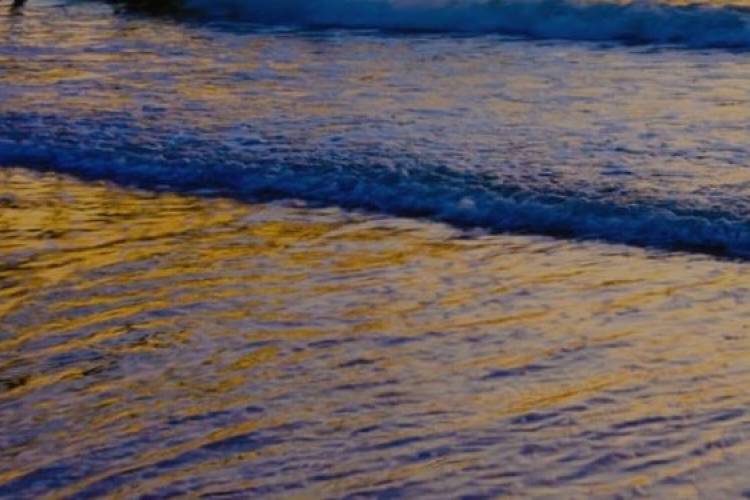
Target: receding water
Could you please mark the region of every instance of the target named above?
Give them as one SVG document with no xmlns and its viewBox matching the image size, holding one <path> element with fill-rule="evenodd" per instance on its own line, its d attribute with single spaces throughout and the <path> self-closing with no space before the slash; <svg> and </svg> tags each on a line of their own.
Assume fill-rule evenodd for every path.
<svg viewBox="0 0 750 500">
<path fill-rule="evenodd" d="M 576 497 L 642 493 L 666 496 L 737 496 L 750 485 L 743 471 L 750 465 L 750 399 L 749 270 L 745 265 L 692 255 L 654 253 L 631 248 L 533 237 L 467 235 L 443 225 L 284 204 L 248 205 L 226 200 L 129 191 L 7 168 L 0 175 L 0 496 L 28 498 L 71 496 L 208 495 L 333 497 L 362 494 L 453 497 L 468 494 Z"/>
<path fill-rule="evenodd" d="M 749 12 L 732 6 L 690 7 L 642 2 L 624 5 L 547 1 L 325 0 L 318 10 L 296 0 L 263 3 L 256 0 L 189 0 L 190 14 L 169 18 L 120 13 L 101 2 L 30 0 L 23 10 L 0 8 L 0 498 L 164 497 L 174 495 L 240 498 L 455 497 L 459 496 L 733 498 L 750 495 L 750 269 Z"/>
</svg>

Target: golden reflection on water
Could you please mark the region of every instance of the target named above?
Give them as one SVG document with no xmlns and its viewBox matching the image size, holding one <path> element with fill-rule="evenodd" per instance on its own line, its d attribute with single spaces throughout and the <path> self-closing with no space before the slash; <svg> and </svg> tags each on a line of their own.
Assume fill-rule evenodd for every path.
<svg viewBox="0 0 750 500">
<path fill-rule="evenodd" d="M 750 346 L 746 265 L 697 256 L 657 254 L 630 248 L 525 237 L 463 235 L 442 225 L 280 205 L 248 205 L 224 199 L 131 191 L 15 169 L 0 170 L 0 425 L 0 484 L 33 495 L 65 496 L 98 492 L 121 498 L 156 492 L 273 491 L 288 483 L 302 496 L 328 496 L 417 481 L 440 484 L 444 491 L 479 491 L 501 483 L 510 493 L 580 495 L 643 491 L 655 494 L 685 493 L 698 478 L 733 492 L 732 467 L 750 458 L 746 437 Z M 67 478 L 49 490 L 30 481 L 36 471 L 59 466 Z"/>
<path fill-rule="evenodd" d="M 87 152 L 100 151 L 107 157 L 146 151 L 149 161 L 185 155 L 212 165 L 230 157 L 239 165 L 270 159 L 277 163 L 327 164 L 335 157 L 347 165 L 361 162 L 375 150 L 377 157 L 402 154 L 425 165 L 435 163 L 487 171 L 501 183 L 525 188 L 531 166 L 543 163 L 544 178 L 551 173 L 549 185 L 531 187 L 579 191 L 585 186 L 634 200 L 681 200 L 710 209 L 731 206 L 739 213 L 745 211 L 743 192 L 750 181 L 749 169 L 724 167 L 742 164 L 750 107 L 746 101 L 749 67 L 741 55 L 687 51 L 678 57 L 668 50 L 642 55 L 640 50 L 595 50 L 572 43 L 564 47 L 530 44 L 515 52 L 493 37 L 453 38 L 355 36 L 343 44 L 337 34 L 298 36 L 241 33 L 161 19 L 111 15 L 111 8 L 102 2 L 68 5 L 64 10 L 33 2 L 21 16 L 0 17 L 0 45 L 15 48 L 0 54 L 0 83 L 4 90 L 0 113 L 28 118 L 6 128 L 5 136 L 60 150 L 94 136 Z M 713 198 L 735 192 L 737 203 Z M 525 168 L 499 168 L 511 159 Z M 627 174 L 627 190 L 622 189 L 623 172 Z M 189 142 L 205 138 L 208 145 Z"/>
</svg>

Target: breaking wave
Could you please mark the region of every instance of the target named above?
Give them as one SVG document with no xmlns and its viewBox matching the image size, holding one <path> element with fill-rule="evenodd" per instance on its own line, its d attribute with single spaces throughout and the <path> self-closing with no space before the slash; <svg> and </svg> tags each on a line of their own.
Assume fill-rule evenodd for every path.
<svg viewBox="0 0 750 500">
<path fill-rule="evenodd" d="M 249 201 L 266 201 L 276 199 L 298 199 L 312 203 L 373 211 L 398 216 L 425 218 L 467 228 L 479 228 L 495 231 L 603 241 L 745 259 L 750 258 L 750 223 L 729 212 L 698 210 L 678 206 L 671 209 L 647 203 L 618 204 L 608 200 L 583 197 L 577 193 L 546 193 L 523 187 L 488 182 L 472 174 L 443 167 L 412 169 L 385 169 L 375 165 L 357 165 L 349 168 L 329 167 L 322 165 L 278 165 L 262 162 L 252 166 L 227 157 L 222 165 L 212 160 L 202 165 L 193 158 L 176 158 L 153 162 L 142 156 L 123 152 L 113 161 L 110 152 L 83 151 L 76 148 L 52 149 L 0 140 L 0 164 L 63 172 L 91 179 L 103 179 L 143 188 L 219 194 Z"/>
<path fill-rule="evenodd" d="M 492 33 L 542 39 L 559 39 L 585 41 L 612 41 L 637 44 L 672 44 L 700 48 L 719 47 L 750 48 L 750 13 L 740 7 L 728 5 L 672 5 L 648 1 L 620 3 L 608 2 L 599 3 L 570 0 L 324 0 L 313 2 L 301 0 L 185 0 L 184 8 L 195 15 L 210 19 L 237 20 L 263 24 L 284 25 L 307 28 L 339 28 L 472 33 Z"/>
</svg>

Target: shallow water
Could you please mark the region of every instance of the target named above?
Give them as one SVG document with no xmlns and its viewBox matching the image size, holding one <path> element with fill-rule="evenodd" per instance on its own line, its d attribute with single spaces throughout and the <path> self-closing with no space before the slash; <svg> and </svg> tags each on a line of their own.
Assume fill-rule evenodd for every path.
<svg viewBox="0 0 750 500">
<path fill-rule="evenodd" d="M 231 497 L 456 497 L 461 495 L 555 497 L 750 497 L 749 351 L 750 151 L 747 140 L 750 13 L 734 7 L 681 7 L 643 2 L 621 6 L 565 2 L 458 2 L 446 11 L 439 0 L 371 0 L 363 10 L 328 0 L 316 11 L 285 0 L 288 10 L 260 10 L 258 0 L 189 1 L 197 10 L 185 19 L 118 14 L 102 3 L 32 1 L 20 12 L 0 11 L 0 240 L 0 497 L 42 498 L 194 495 Z"/>
<path fill-rule="evenodd" d="M 496 34 L 435 33 L 431 34 L 347 30 L 303 31 L 276 26 L 210 21 L 182 22 L 113 14 L 108 6 L 90 2 L 60 3 L 33 2 L 23 15 L 5 15 L 0 23 L 0 162 L 47 168 L 153 188 L 218 190 L 240 199 L 297 198 L 324 204 L 421 217 L 495 230 L 592 238 L 672 249 L 687 249 L 745 258 L 750 256 L 748 141 L 746 135 L 750 107 L 746 85 L 750 72 L 747 53 L 715 48 L 691 49 L 689 45 L 622 46 L 615 39 L 594 44 L 562 40 L 512 39 Z"/>
<path fill-rule="evenodd" d="M 646 494 L 665 496 L 738 496 L 750 486 L 743 471 L 750 463 L 749 327 L 747 266 L 694 255 L 654 253 L 627 247 L 518 236 L 469 235 L 440 224 L 283 204 L 248 205 L 226 200 L 132 191 L 15 169 L 0 170 L 0 496 L 19 498 L 164 495 L 340 497 L 350 495 L 453 497 L 467 494 L 572 497 Z"/>
</svg>

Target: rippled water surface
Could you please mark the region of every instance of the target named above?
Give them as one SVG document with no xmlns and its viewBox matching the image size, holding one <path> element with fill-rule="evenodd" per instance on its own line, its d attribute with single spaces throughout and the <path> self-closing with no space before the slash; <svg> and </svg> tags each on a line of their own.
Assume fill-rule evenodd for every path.
<svg viewBox="0 0 750 500">
<path fill-rule="evenodd" d="M 750 171 L 745 166 L 750 153 L 745 129 L 750 118 L 747 82 L 750 75 L 747 52 L 715 48 L 695 49 L 688 45 L 621 45 L 616 38 L 594 44 L 562 40 L 512 39 L 495 34 L 415 33 L 340 30 L 302 31 L 276 26 L 210 21 L 181 21 L 114 14 L 109 6 L 92 2 L 54 3 L 38 0 L 21 13 L 0 18 L 0 163 L 53 168 L 81 175 L 143 185 L 222 190 L 243 199 L 296 197 L 314 202 L 408 216 L 414 215 L 496 230 L 569 236 L 750 257 Z M 664 15 L 631 22 L 634 27 L 662 22 Z M 680 24 L 689 34 L 700 27 Z"/>
<path fill-rule="evenodd" d="M 103 2 L 30 0 L 24 9 L 0 9 L 0 498 L 166 497 L 172 495 L 239 498 L 454 497 L 458 496 L 732 498 L 750 495 L 750 269 L 749 12 L 722 4 L 709 9 L 643 2 L 625 5 L 549 1 L 461 2 L 386 0 L 320 2 L 320 10 L 289 0 L 278 10 L 256 0 L 188 0 L 195 9 L 189 17 L 154 17 L 120 12 Z"/>
<path fill-rule="evenodd" d="M 578 496 L 647 493 L 667 496 L 738 495 L 750 486 L 743 472 L 750 463 L 748 278 L 747 266 L 693 255 L 651 253 L 631 248 L 530 237 L 467 235 L 442 225 L 283 204 L 247 205 L 225 200 L 131 191 L 5 168 L 0 182 L 0 497 L 198 494 L 237 497 L 253 495 L 323 497 L 352 495 L 455 496 L 462 494 Z"/>
</svg>

